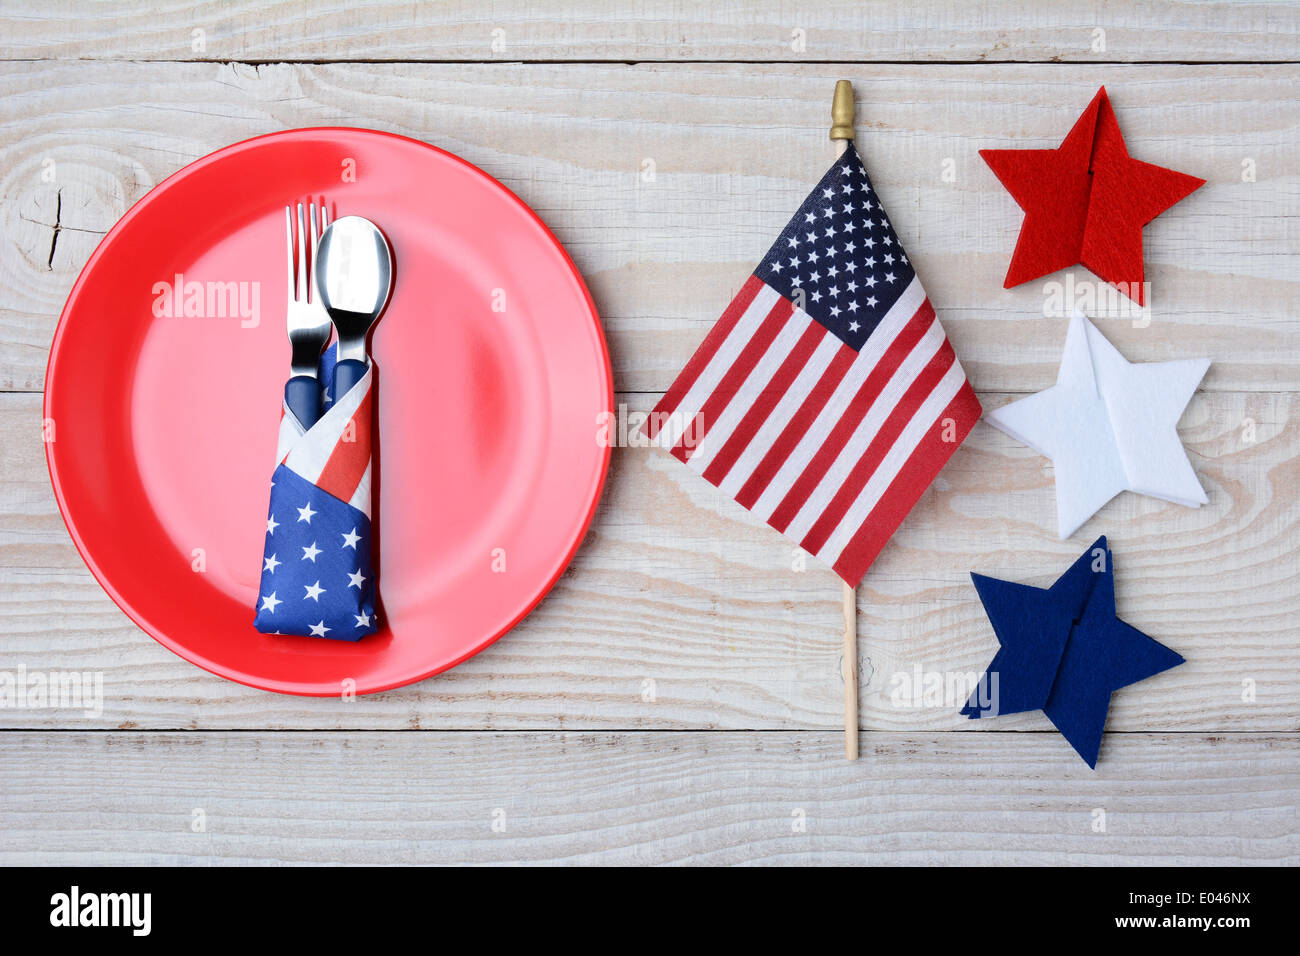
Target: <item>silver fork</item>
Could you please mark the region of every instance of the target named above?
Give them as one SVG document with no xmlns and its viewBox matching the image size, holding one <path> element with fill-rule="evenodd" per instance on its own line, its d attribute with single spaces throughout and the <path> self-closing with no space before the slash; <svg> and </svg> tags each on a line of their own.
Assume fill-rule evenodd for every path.
<svg viewBox="0 0 1300 956">
<path fill-rule="evenodd" d="M 296 204 L 297 240 L 295 256 L 293 208 L 285 206 L 286 218 L 288 299 L 286 320 L 291 349 L 291 377 L 285 386 L 285 403 L 305 429 L 311 427 L 320 416 L 321 400 L 317 371 L 320 357 L 330 338 L 332 323 L 320 299 L 313 267 L 319 234 L 329 225 L 326 206 L 310 202 L 308 211 L 309 229 L 304 224 L 304 206 L 300 203 Z"/>
</svg>

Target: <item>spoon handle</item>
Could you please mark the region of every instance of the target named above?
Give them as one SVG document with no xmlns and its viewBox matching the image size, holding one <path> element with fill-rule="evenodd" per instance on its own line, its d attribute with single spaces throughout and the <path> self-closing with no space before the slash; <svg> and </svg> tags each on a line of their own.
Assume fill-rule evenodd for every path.
<svg viewBox="0 0 1300 956">
<path fill-rule="evenodd" d="M 340 360 L 335 367 L 332 394 L 335 402 L 339 401 L 364 375 L 368 367 L 366 362 L 353 359 Z"/>
</svg>

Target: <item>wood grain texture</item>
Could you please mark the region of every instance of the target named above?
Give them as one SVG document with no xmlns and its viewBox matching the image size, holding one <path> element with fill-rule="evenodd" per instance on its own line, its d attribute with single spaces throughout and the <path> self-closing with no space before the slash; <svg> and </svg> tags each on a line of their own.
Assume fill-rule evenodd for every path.
<svg viewBox="0 0 1300 956">
<path fill-rule="evenodd" d="M 417 685 L 353 702 L 276 697 L 210 676 L 159 647 L 111 604 L 83 566 L 54 507 L 40 444 L 39 396 L 0 395 L 0 434 L 9 450 L 0 478 L 0 669 L 98 671 L 104 673 L 104 713 L 87 718 L 78 710 L 0 710 L 0 727 L 299 728 L 831 728 L 841 722 L 839 579 L 811 558 L 798 572 L 794 546 L 665 453 L 649 448 L 616 448 L 604 501 L 575 563 L 540 608 L 495 646 L 451 671 Z M 1192 401 L 1181 431 L 1211 502 L 1197 510 L 1123 493 L 1067 542 L 1057 541 L 1051 464 L 988 425 L 979 424 L 870 570 L 859 590 L 862 726 L 898 730 L 1047 730 L 1045 717 L 1022 715 L 972 723 L 957 715 L 961 701 L 909 702 L 902 681 L 915 672 L 977 677 L 997 645 L 967 575 L 970 569 L 1045 586 L 1100 533 L 1109 534 L 1117 566 L 1117 601 L 1123 617 L 1184 655 L 1189 663 L 1114 697 L 1109 727 L 1116 730 L 1300 731 L 1300 499 L 1300 399 L 1293 395 L 1202 393 Z M 632 413 L 650 409 L 657 396 L 619 395 Z M 153 560 L 189 560 L 187 548 Z M 987 408 L 1012 396 L 983 394 Z"/>
<path fill-rule="evenodd" d="M 69 58 L 179 60 L 548 60 L 879 61 L 883 60 L 1002 61 L 1141 61 L 1218 62 L 1298 59 L 1300 22 L 1295 6 L 1284 2 L 1200 3 L 1189 0 L 1067 4 L 978 0 L 920 0 L 903 4 L 880 0 L 846 0 L 683 3 L 672 0 L 613 0 L 599 4 L 541 4 L 520 0 L 409 3 L 392 0 L 239 1 L 216 4 L 160 4 L 146 0 L 10 0 L 0 18 L 0 56 L 15 59 Z"/>
<path fill-rule="evenodd" d="M 1300 738 L 1295 735 L 1126 735 L 1108 741 L 1097 770 L 1092 772 L 1059 740 L 1046 735 L 867 734 L 857 763 L 838 759 L 841 741 L 835 733 L 380 734 L 28 734 L 0 733 L 0 760 L 25 772 L 7 775 L 0 813 L 0 863 L 248 864 L 252 863 L 895 864 L 1095 864 L 1114 865 L 1291 864 L 1299 863 Z M 191 829 L 200 810 L 204 831 Z"/>
<path fill-rule="evenodd" d="M 0 389 L 38 390 L 58 313 L 78 272 L 104 231 L 152 186 L 189 162 L 230 142 L 287 127 L 336 124 L 384 128 L 447 147 L 499 178 L 533 207 L 564 242 L 588 282 L 604 320 L 620 391 L 663 391 L 834 155 L 824 123 L 837 68 L 777 65 L 658 66 L 466 65 L 246 65 L 125 63 L 0 64 Z M 887 209 L 975 385 L 989 391 L 1035 391 L 1054 381 L 1066 322 L 1045 315 L 1047 281 L 1001 289 L 1022 214 L 977 155 L 979 147 L 1056 146 L 1101 83 L 1107 83 L 1133 155 L 1205 177 L 1209 183 L 1146 228 L 1146 260 L 1154 304 L 1149 326 L 1114 320 L 1106 331 L 1134 359 L 1214 358 L 1205 390 L 1300 390 L 1300 280 L 1294 268 L 1300 205 L 1300 110 L 1296 67 L 1118 67 L 989 65 L 985 66 L 883 66 L 850 73 L 858 86 L 859 143 Z M 1252 164 L 1255 182 L 1243 182 L 1243 161 Z M 1082 268 L 1065 273 L 1089 284 Z"/>
</svg>

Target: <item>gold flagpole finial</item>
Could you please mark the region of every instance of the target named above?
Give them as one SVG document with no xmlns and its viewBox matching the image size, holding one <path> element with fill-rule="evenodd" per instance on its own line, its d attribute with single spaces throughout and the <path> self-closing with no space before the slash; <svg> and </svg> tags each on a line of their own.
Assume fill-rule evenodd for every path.
<svg viewBox="0 0 1300 956">
<path fill-rule="evenodd" d="M 854 134 L 855 108 L 853 90 L 851 82 L 847 80 L 840 80 L 836 82 L 831 112 L 832 124 L 829 135 L 831 140 L 853 140 Z"/>
</svg>

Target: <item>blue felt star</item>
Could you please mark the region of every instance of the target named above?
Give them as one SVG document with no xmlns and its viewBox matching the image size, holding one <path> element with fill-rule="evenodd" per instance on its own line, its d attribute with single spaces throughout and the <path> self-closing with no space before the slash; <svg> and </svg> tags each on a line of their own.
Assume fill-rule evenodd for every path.
<svg viewBox="0 0 1300 956">
<path fill-rule="evenodd" d="M 1048 590 L 971 574 L 1000 646 L 979 685 L 961 712 L 972 719 L 1041 709 L 1090 767 L 1095 767 L 1112 692 L 1185 662 L 1182 657 L 1116 617 L 1112 557 L 1103 535 Z"/>
</svg>

